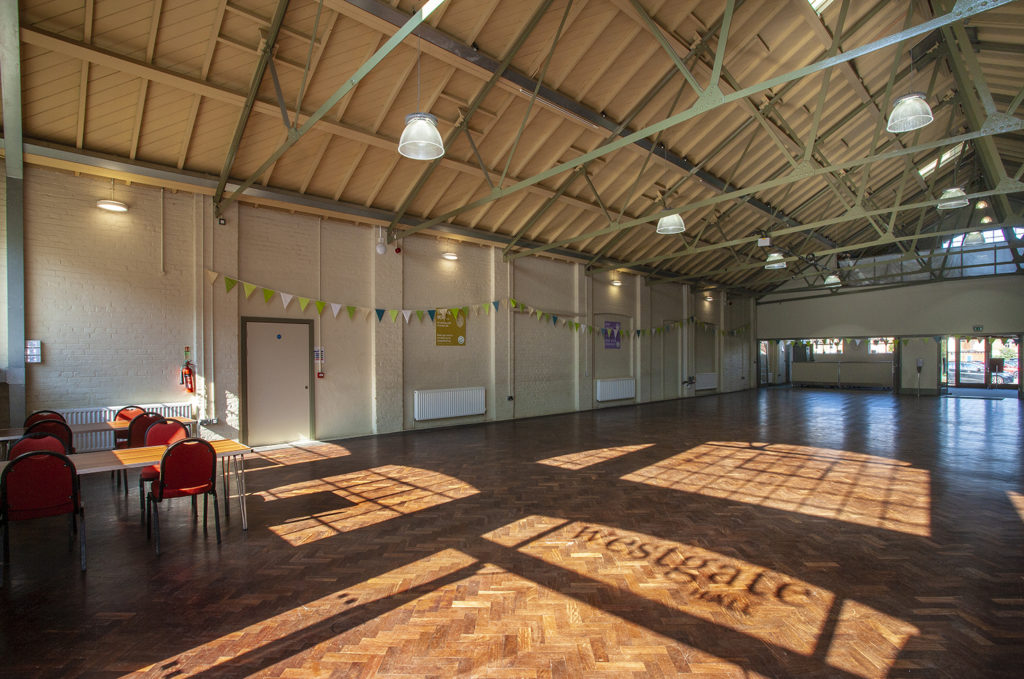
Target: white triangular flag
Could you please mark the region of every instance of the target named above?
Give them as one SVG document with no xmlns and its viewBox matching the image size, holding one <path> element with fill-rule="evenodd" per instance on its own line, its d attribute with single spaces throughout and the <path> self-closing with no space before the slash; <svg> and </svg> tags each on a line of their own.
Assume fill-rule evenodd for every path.
<svg viewBox="0 0 1024 679">
<path fill-rule="evenodd" d="M 333 315 L 336 318 L 339 312 L 342 307 L 342 305 L 337 303 L 331 303 L 331 307 Z"/>
<path fill-rule="evenodd" d="M 293 294 L 285 293 L 281 292 L 280 295 L 284 307 L 286 310 L 290 302 L 294 296 Z"/>
<path fill-rule="evenodd" d="M 410 320 L 410 318 L 413 312 L 410 310 L 403 309 L 402 312 L 406 324 L 408 324 Z"/>
<path fill-rule="evenodd" d="M 208 284 L 213 285 L 216 281 L 219 275 L 216 271 L 207 270 L 206 273 Z"/>
</svg>

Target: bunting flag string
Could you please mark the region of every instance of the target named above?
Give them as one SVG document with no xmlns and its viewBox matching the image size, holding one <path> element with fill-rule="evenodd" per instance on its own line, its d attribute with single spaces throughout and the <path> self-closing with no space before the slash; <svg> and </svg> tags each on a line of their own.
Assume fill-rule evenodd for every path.
<svg viewBox="0 0 1024 679">
<path fill-rule="evenodd" d="M 436 322 L 436 313 L 450 313 L 457 319 L 482 314 L 490 315 L 492 310 L 500 312 L 503 301 L 511 310 L 529 315 L 542 323 L 550 322 L 553 327 L 561 327 L 577 333 L 598 334 L 610 340 L 623 340 L 660 335 L 691 325 L 708 332 L 716 330 L 715 325 L 698 319 L 692 316 L 680 321 L 666 321 L 648 328 L 635 328 L 633 332 L 602 328 L 597 328 L 593 325 L 564 318 L 553 312 L 531 306 L 514 297 L 483 302 L 426 309 L 394 309 L 367 307 L 301 296 L 294 293 L 277 290 L 206 269 L 207 282 L 212 286 L 223 277 L 225 293 L 231 293 L 240 283 L 246 299 L 250 299 L 257 288 L 261 291 L 264 303 L 269 303 L 275 295 L 279 296 L 283 309 L 288 309 L 293 299 L 298 298 L 300 312 L 305 312 L 312 302 L 318 316 L 322 316 L 324 310 L 329 304 L 333 318 L 338 318 L 342 308 L 346 310 L 350 320 L 354 321 L 358 312 L 368 320 L 375 316 L 380 324 L 386 314 L 395 324 L 400 313 L 406 324 L 410 324 L 413 313 L 421 324 L 427 317 L 431 323 Z M 720 330 L 721 335 L 736 336 L 750 333 L 750 323 L 730 330 Z"/>
</svg>

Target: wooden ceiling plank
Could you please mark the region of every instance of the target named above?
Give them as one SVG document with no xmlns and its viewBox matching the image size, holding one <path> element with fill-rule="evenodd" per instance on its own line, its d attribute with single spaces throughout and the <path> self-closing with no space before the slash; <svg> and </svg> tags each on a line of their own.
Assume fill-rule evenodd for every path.
<svg viewBox="0 0 1024 679">
<path fill-rule="evenodd" d="M 212 62 L 225 11 L 227 4 L 227 0 L 219 0 L 215 16 L 205 50 L 203 63 L 201 69 L 199 78 L 202 82 L 207 79 Z M 196 119 L 202 98 L 202 94 L 193 94 L 193 101 L 186 124 L 185 131 L 179 150 L 177 165 L 178 169 L 183 169 L 187 160 L 188 152 L 194 132 Z"/>
</svg>

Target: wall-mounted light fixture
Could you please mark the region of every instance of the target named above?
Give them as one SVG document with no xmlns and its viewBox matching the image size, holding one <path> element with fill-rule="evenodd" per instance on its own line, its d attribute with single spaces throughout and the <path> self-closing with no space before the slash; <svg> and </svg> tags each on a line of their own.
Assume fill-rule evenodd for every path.
<svg viewBox="0 0 1024 679">
<path fill-rule="evenodd" d="M 618 287 L 622 286 L 622 281 L 619 279 L 614 279 L 610 282 L 612 286 Z"/>
<path fill-rule="evenodd" d="M 97 208 L 113 212 L 127 212 L 128 207 L 125 203 L 114 199 L 114 179 L 111 177 L 111 192 L 110 199 L 104 199 L 98 200 L 96 204 Z"/>
<path fill-rule="evenodd" d="M 442 253 L 442 258 L 450 261 L 454 261 L 458 260 L 458 255 L 452 250 L 448 250 Z"/>
</svg>

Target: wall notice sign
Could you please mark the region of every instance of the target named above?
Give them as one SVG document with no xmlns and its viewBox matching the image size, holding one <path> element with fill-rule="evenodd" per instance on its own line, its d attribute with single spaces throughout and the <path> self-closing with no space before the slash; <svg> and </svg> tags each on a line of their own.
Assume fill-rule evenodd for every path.
<svg viewBox="0 0 1024 679">
<path fill-rule="evenodd" d="M 467 316 L 462 310 L 456 310 L 437 309 L 435 313 L 436 346 L 461 346 L 466 344 L 466 336 Z"/>
<path fill-rule="evenodd" d="M 621 323 L 614 321 L 605 321 L 604 325 L 605 333 L 605 349 L 621 349 Z"/>
</svg>

